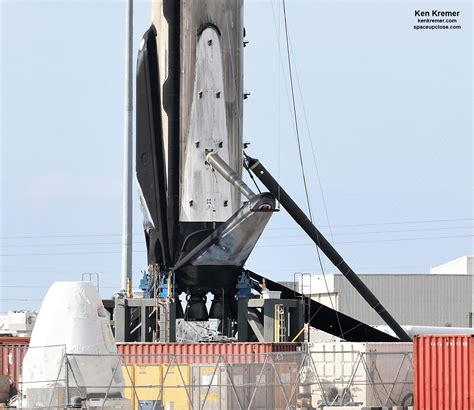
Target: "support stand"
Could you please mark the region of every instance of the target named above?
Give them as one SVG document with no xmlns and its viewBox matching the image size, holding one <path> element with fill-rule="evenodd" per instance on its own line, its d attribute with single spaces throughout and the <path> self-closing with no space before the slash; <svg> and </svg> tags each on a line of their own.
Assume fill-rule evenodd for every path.
<svg viewBox="0 0 474 410">
<path fill-rule="evenodd" d="M 115 300 L 115 307 L 113 316 L 114 322 L 115 338 L 117 342 L 176 342 L 176 303 L 172 299 L 130 298 L 117 297 Z"/>
<path fill-rule="evenodd" d="M 292 341 L 298 335 L 295 341 L 302 341 L 304 337 L 303 333 L 298 334 L 304 325 L 304 306 L 301 300 L 293 299 L 242 299 L 238 300 L 238 342 L 248 342 L 252 331 L 259 342 L 264 342 L 269 343 L 285 341 Z M 281 311 L 285 312 L 286 317 L 282 318 L 280 314 L 278 320 L 275 320 L 275 305 Z M 285 333 L 279 332 L 286 327 L 280 325 L 283 323 L 288 324 Z M 278 336 L 276 330 L 278 326 Z"/>
</svg>

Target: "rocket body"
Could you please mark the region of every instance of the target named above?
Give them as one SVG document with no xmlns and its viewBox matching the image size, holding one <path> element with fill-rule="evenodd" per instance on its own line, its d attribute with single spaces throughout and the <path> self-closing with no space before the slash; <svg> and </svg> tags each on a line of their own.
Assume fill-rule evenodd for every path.
<svg viewBox="0 0 474 410">
<path fill-rule="evenodd" d="M 241 193 L 220 175 L 205 158 L 213 151 L 241 177 L 243 166 L 242 162 L 243 80 L 243 0 L 185 0 L 177 1 L 161 0 L 152 2 L 152 27 L 145 33 L 138 57 L 137 74 L 137 174 L 145 219 L 144 227 L 147 240 L 149 266 L 156 263 L 162 269 L 174 270 L 177 289 L 197 298 L 209 292 L 233 297 L 238 275 L 270 217 L 270 213 L 258 213 L 260 209 L 274 208 L 275 200 L 272 194 L 261 194 L 243 204 Z"/>
</svg>

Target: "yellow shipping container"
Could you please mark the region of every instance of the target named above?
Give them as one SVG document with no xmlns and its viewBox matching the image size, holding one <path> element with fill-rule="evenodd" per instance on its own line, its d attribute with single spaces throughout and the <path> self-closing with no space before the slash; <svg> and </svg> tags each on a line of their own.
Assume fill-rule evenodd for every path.
<svg viewBox="0 0 474 410">
<path fill-rule="evenodd" d="M 162 375 L 162 365 L 143 365 L 135 364 L 135 387 L 137 394 L 139 400 L 156 401 L 160 398 L 161 400 L 161 387 L 163 382 Z"/>
<path fill-rule="evenodd" d="M 142 365 L 136 364 L 134 365 L 122 365 L 122 370 L 125 381 L 125 385 L 124 394 L 125 398 L 130 399 L 132 403 L 132 408 L 135 410 L 139 410 L 139 401 L 157 401 L 160 397 L 163 380 L 162 379 L 162 365 Z"/>
<path fill-rule="evenodd" d="M 132 403 L 132 408 L 136 410 L 136 399 L 133 387 L 135 383 L 134 378 L 134 366 L 132 365 L 123 365 L 121 366 L 123 375 L 125 381 L 125 385 L 124 394 L 125 398 L 130 399 Z"/>
<path fill-rule="evenodd" d="M 206 410 L 219 410 L 227 408 L 227 393 L 228 387 L 226 371 L 225 367 L 219 364 L 210 365 L 196 364 L 191 365 L 192 371 L 193 396 L 192 397 L 194 409 L 195 408 Z"/>
<path fill-rule="evenodd" d="M 189 365 L 185 364 L 173 365 L 164 364 L 162 369 L 163 381 L 163 401 L 164 409 L 173 402 L 173 410 L 187 410 L 191 408 L 191 403 L 189 399 L 191 397 L 192 393 L 190 385 L 190 370 Z"/>
</svg>

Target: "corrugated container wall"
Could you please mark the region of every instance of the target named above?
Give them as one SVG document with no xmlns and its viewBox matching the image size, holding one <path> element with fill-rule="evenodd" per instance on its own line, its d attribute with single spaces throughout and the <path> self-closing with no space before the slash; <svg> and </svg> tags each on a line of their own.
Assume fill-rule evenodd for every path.
<svg viewBox="0 0 474 410">
<path fill-rule="evenodd" d="M 20 377 L 23 359 L 29 346 L 25 344 L 8 344 L 0 343 L 0 368 L 1 366 L 0 374 L 3 375 L 8 376 L 13 386 L 18 390 L 18 384 Z"/>
<path fill-rule="evenodd" d="M 197 364 L 216 363 L 219 359 L 219 355 L 226 355 L 227 363 L 237 363 L 264 362 L 266 353 L 279 352 L 293 352 L 301 350 L 301 345 L 297 343 L 198 343 L 192 344 L 170 343 L 117 343 L 117 349 L 123 360 L 123 364 L 163 364 L 174 362 L 179 359 L 181 363 Z M 29 338 L 0 338 L 0 375 L 7 375 L 17 389 L 20 377 L 23 359 L 28 347 Z"/>
<path fill-rule="evenodd" d="M 181 363 L 186 363 L 193 364 L 197 363 L 206 364 L 215 363 L 219 361 L 219 355 L 225 355 L 227 363 L 252 363 L 264 361 L 266 353 L 281 352 L 295 352 L 301 350 L 301 345 L 298 343 L 117 343 L 117 349 L 123 360 L 123 364 L 160 364 L 173 362 L 176 360 Z"/>
<path fill-rule="evenodd" d="M 474 352 L 474 340 L 472 335 L 444 335 L 442 336 L 417 336 L 414 341 L 414 403 L 416 409 L 445 410 L 443 409 L 457 410 L 474 409 L 474 368 L 473 364 Z"/>
</svg>

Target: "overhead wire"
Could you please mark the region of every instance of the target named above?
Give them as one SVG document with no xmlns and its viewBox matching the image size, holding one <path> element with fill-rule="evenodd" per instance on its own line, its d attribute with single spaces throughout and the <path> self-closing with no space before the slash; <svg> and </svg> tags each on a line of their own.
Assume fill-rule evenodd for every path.
<svg viewBox="0 0 474 410">
<path fill-rule="evenodd" d="M 321 180 L 318 163 L 316 156 L 312 138 L 305 106 L 301 87 L 298 72 L 297 66 L 295 63 L 295 75 L 302 104 L 301 104 L 303 112 L 303 117 L 305 121 L 307 133 L 312 155 L 313 161 L 315 167 L 316 175 L 320 191 L 322 203 L 331 237 L 331 241 L 334 242 L 334 240 L 330 220 L 327 205 Z M 290 49 L 294 61 L 295 60 L 292 46 Z M 291 46 L 291 37 L 289 40 Z"/>
<path fill-rule="evenodd" d="M 472 229 L 473 230 L 474 226 L 465 226 L 463 227 L 454 227 L 432 228 L 417 229 L 397 230 L 386 230 L 370 231 L 354 232 L 350 232 L 334 233 L 333 236 L 353 236 L 383 234 L 396 233 L 419 232 L 431 231 L 446 230 Z M 274 235 L 270 236 L 261 236 L 265 239 L 290 238 L 299 238 L 306 237 L 306 235 Z"/>
<path fill-rule="evenodd" d="M 350 241 L 343 241 L 335 242 L 335 244 L 353 244 L 370 243 L 374 243 L 408 241 L 432 240 L 443 239 L 466 238 L 470 238 L 474 237 L 474 235 L 454 235 L 450 236 L 426 237 L 405 238 L 393 239 L 376 239 L 372 240 Z M 263 245 L 258 245 L 255 247 L 270 247 L 293 246 L 297 246 L 295 247 L 304 246 L 313 246 L 315 243 L 305 243 L 301 244 L 285 244 Z"/>
<path fill-rule="evenodd" d="M 313 218 L 309 196 L 309 193 L 306 178 L 299 131 L 298 117 L 295 97 L 291 58 L 289 39 L 287 14 L 286 5 L 286 1 L 282 0 L 284 23 L 285 39 L 286 45 L 288 69 L 292 102 L 294 123 L 296 135 L 299 159 L 301 170 L 309 216 L 310 221 L 313 223 Z M 319 237 L 316 247 L 317 255 L 319 263 L 324 280 L 330 302 L 332 309 L 336 312 L 336 316 L 341 336 L 344 337 L 344 334 L 337 310 L 336 311 L 331 297 L 319 248 Z"/>
<path fill-rule="evenodd" d="M 331 225 L 325 196 L 319 170 L 318 161 L 317 161 L 310 128 L 302 91 L 298 73 L 297 65 L 295 63 L 295 72 L 301 103 L 303 111 L 303 116 L 306 125 L 307 135 L 309 142 L 317 179 L 324 211 L 327 223 L 327 227 L 329 228 L 330 240 L 333 246 L 335 245 L 334 234 Z M 342 281 L 342 294 L 345 302 L 347 306 L 349 306 L 346 285 L 345 281 Z M 290 51 L 294 61 L 295 59 L 293 49 L 291 45 L 291 38 L 289 38 L 290 47 Z"/>
<path fill-rule="evenodd" d="M 395 242 L 430 240 L 446 239 L 469 238 L 474 237 L 474 235 L 453 235 L 449 236 L 424 237 L 404 238 L 381 239 L 352 241 L 343 241 L 335 242 L 335 244 L 351 244 L 372 243 Z M 56 255 L 66 255 L 103 254 L 116 254 L 121 252 L 119 251 L 85 251 L 83 252 L 57 252 L 35 253 L 24 253 L 4 254 L 0 254 L 1 257 L 12 256 L 33 256 Z M 255 248 L 276 247 L 289 247 L 314 246 L 314 243 L 303 243 L 299 244 L 289 243 L 280 243 L 282 244 L 264 245 L 256 245 Z M 146 250 L 133 250 L 133 252 L 142 253 L 146 252 Z"/>
<path fill-rule="evenodd" d="M 447 223 L 461 221 L 473 221 L 474 218 L 452 218 L 450 219 L 440 219 L 420 220 L 398 221 L 382 222 L 384 223 L 369 222 L 353 224 L 344 224 L 336 225 L 332 224 L 331 228 L 353 227 L 376 226 L 399 225 L 424 224 L 429 223 Z M 21 239 L 37 239 L 60 238 L 69 238 L 92 237 L 98 237 L 121 236 L 121 233 L 103 233 L 101 234 L 84 234 L 62 235 L 26 235 L 0 236 L 0 239 L 4 240 Z M 280 230 L 299 230 L 299 227 L 271 227 L 266 229 L 267 231 Z M 137 232 L 132 234 L 143 236 L 143 232 Z M 321 225 L 320 228 L 329 228 L 329 225 Z"/>
<path fill-rule="evenodd" d="M 278 78 L 277 82 L 278 86 L 278 115 L 277 148 L 278 155 L 277 168 L 277 175 L 279 180 L 281 176 L 281 71 L 282 70 L 278 69 Z M 272 12 L 275 29 L 277 35 L 278 55 L 278 59 L 280 63 L 282 63 L 281 50 L 281 44 L 280 40 L 281 36 L 281 27 L 280 18 L 278 20 L 278 26 L 274 8 L 273 0 L 271 0 Z M 281 13 L 280 1 L 278 4 L 278 16 L 280 17 Z"/>
<path fill-rule="evenodd" d="M 22 286 L 16 285 L 0 285 L 0 288 L 13 288 L 19 291 L 23 289 L 49 289 L 50 286 L 36 285 L 20 285 Z M 100 286 L 100 289 L 117 289 L 117 287 L 115 286 Z"/>
<path fill-rule="evenodd" d="M 333 236 L 353 236 L 376 235 L 382 235 L 396 233 L 421 232 L 432 231 L 455 230 L 474 229 L 474 225 L 468 226 L 445 227 L 435 228 L 423 228 L 413 229 L 391 230 L 362 231 L 358 232 L 341 232 L 333 233 Z M 52 247 L 85 246 L 116 246 L 120 245 L 120 242 L 84 242 L 78 243 L 43 243 L 33 244 L 29 243 L 13 244 L 4 244 L 0 245 L 0 248 L 9 248 Z M 267 235 L 263 234 L 261 238 L 262 240 L 269 239 L 305 238 L 308 236 L 303 234 L 291 235 L 285 234 Z"/>
</svg>

